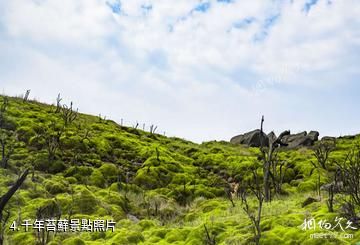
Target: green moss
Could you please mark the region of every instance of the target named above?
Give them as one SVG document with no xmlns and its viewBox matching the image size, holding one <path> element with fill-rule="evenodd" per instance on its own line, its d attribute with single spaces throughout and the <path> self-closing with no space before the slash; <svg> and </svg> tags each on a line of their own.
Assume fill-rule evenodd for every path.
<svg viewBox="0 0 360 245">
<path fill-rule="evenodd" d="M 58 182 L 60 181 L 45 180 L 44 183 L 45 189 L 50 193 L 54 195 L 60 193 L 67 192 L 68 190 L 64 183 Z"/>
<path fill-rule="evenodd" d="M 17 129 L 17 133 L 18 139 L 27 143 L 28 143 L 31 137 L 35 136 L 35 133 L 31 126 L 22 126 Z"/>
<path fill-rule="evenodd" d="M 138 232 L 134 231 L 132 232 L 130 232 L 126 237 L 127 240 L 129 244 L 137 244 L 144 241 L 144 236 L 140 233 L 142 232 Z"/>
<path fill-rule="evenodd" d="M 313 191 L 317 190 L 316 189 L 316 180 L 312 179 L 308 180 L 305 181 L 301 182 L 300 182 L 297 189 L 302 192 Z"/>
<path fill-rule="evenodd" d="M 34 219 L 39 208 L 51 206 L 55 203 L 61 207 L 62 218 L 114 219 L 117 223 L 115 232 L 81 233 L 58 234 L 53 240 L 52 244 L 192 244 L 197 245 L 206 243 L 205 224 L 216 239 L 217 244 L 251 244 L 253 235 L 250 228 L 251 223 L 244 212 L 241 200 L 234 197 L 234 208 L 226 197 L 225 188 L 229 183 L 251 180 L 249 169 L 258 163 L 259 175 L 262 179 L 261 162 L 257 161 L 259 149 L 233 145 L 226 142 L 208 142 L 197 144 L 178 138 L 169 138 L 118 125 L 112 121 L 99 121 L 98 117 L 79 114 L 76 122 L 64 128 L 61 114 L 55 114 L 54 109 L 47 105 L 30 101 L 24 104 L 21 99 L 10 98 L 10 105 L 2 130 L 11 135 L 16 130 L 19 139 L 14 139 L 14 152 L 9 162 L 9 169 L 0 169 L 0 190 L 3 194 L 13 185 L 20 172 L 27 167 L 36 170 L 34 176 L 29 175 L 22 187 L 10 200 L 6 208 L 10 213 L 10 220 L 17 220 L 19 216 Z M 336 196 L 335 212 L 329 215 L 326 205 L 326 196 L 320 201 L 302 208 L 301 204 L 307 196 L 313 195 L 317 181 L 317 172 L 312 171 L 311 161 L 315 161 L 311 151 L 306 149 L 292 150 L 280 150 L 278 154 L 279 160 L 291 163 L 284 176 L 283 193 L 273 196 L 272 203 L 264 203 L 263 215 L 261 225 L 263 237 L 260 244 L 324 244 L 324 240 L 309 239 L 309 233 L 298 230 L 305 217 L 314 217 L 318 219 L 334 219 L 341 206 L 341 198 Z M 36 236 L 32 233 L 13 232 L 5 231 L 5 237 L 9 244 L 36 244 Z M 346 139 L 339 140 L 336 151 L 331 154 L 331 160 L 342 161 L 351 147 L 360 143 L 360 136 L 352 140 Z M 45 135 L 60 130 L 64 130 L 54 159 L 49 159 L 45 139 Z M 352 241 L 326 240 L 327 244 L 348 244 L 359 239 L 359 232 L 354 232 L 355 237 Z M 254 201 L 250 193 L 250 204 Z M 0 104 L 4 98 L 0 95 Z M 325 174 L 321 182 L 325 182 Z"/>
<path fill-rule="evenodd" d="M 95 212 L 98 206 L 98 202 L 96 198 L 90 191 L 86 189 L 82 189 L 79 194 L 76 195 L 75 202 L 76 208 L 78 208 L 79 213 L 88 214 Z"/>
<path fill-rule="evenodd" d="M 83 245 L 87 244 L 81 239 L 79 238 L 74 237 L 76 238 L 70 238 L 63 241 L 63 245 Z"/>
<path fill-rule="evenodd" d="M 189 235 L 189 230 L 183 229 L 174 229 L 166 234 L 165 239 L 168 243 L 173 243 L 179 241 L 185 241 L 187 237 L 188 233 Z"/>
<path fill-rule="evenodd" d="M 92 172 L 92 173 L 90 177 L 90 182 L 91 184 L 101 188 L 105 187 L 105 180 L 104 176 L 100 170 L 96 169 Z"/>
<path fill-rule="evenodd" d="M 22 245 L 35 244 L 35 240 L 34 236 L 30 233 L 15 233 L 11 238 L 12 244 Z"/>
<path fill-rule="evenodd" d="M 151 220 L 141 220 L 138 224 L 142 229 L 143 230 L 148 230 L 152 228 L 157 226 L 157 223 Z"/>
</svg>

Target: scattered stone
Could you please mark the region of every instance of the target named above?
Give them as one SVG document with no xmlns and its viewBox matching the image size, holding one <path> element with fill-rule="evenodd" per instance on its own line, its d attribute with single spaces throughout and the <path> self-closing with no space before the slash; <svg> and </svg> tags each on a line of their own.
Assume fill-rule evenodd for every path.
<svg viewBox="0 0 360 245">
<path fill-rule="evenodd" d="M 303 207 L 307 206 L 315 202 L 318 202 L 318 200 L 312 197 L 308 197 L 302 204 L 302 208 Z"/>
<path fill-rule="evenodd" d="M 127 218 L 131 221 L 135 223 L 138 223 L 140 221 L 136 216 L 129 214 L 127 214 Z"/>
<path fill-rule="evenodd" d="M 340 181 L 336 183 L 333 180 L 333 182 L 326 184 L 322 185 L 320 188 L 320 190 L 329 191 L 331 186 L 332 188 L 333 186 L 333 192 L 336 193 L 340 193 L 343 188 L 343 183 L 344 182 Z"/>
</svg>

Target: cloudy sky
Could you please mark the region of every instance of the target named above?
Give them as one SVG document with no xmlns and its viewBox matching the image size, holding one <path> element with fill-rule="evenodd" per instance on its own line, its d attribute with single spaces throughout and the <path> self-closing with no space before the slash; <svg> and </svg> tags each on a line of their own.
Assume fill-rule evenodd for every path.
<svg viewBox="0 0 360 245">
<path fill-rule="evenodd" d="M 265 129 L 278 132 L 289 129 L 293 132 L 312 129 L 319 130 L 322 136 L 360 133 L 360 116 L 357 109 L 360 104 L 360 1 L 354 0 L 258 0 L 212 0 L 208 1 L 192 0 L 28 0 L 0 0 L 0 91 L 9 95 L 19 95 L 31 88 L 31 97 L 53 104 L 59 91 L 67 104 L 72 100 L 80 111 L 97 115 L 101 114 L 119 122 L 122 117 L 126 124 L 145 123 L 158 125 L 160 132 L 199 142 L 209 140 L 227 140 L 232 136 L 259 127 L 260 117 L 265 114 Z"/>
</svg>

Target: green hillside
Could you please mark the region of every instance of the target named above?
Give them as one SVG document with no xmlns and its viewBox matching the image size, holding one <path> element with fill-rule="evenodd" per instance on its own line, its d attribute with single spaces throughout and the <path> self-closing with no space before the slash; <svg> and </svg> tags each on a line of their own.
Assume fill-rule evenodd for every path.
<svg viewBox="0 0 360 245">
<path fill-rule="evenodd" d="M 4 244 L 160 244 L 254 244 L 253 224 L 244 210 L 244 203 L 240 195 L 231 195 L 234 186 L 250 181 L 255 171 L 262 179 L 262 162 L 260 149 L 214 141 L 198 144 L 177 138 L 171 138 L 129 127 L 124 127 L 113 121 L 71 111 L 69 106 L 59 108 L 33 101 L 0 96 L 0 105 L 2 109 L 0 116 L 1 140 L 4 144 L 2 163 L 0 170 L 0 194 L 4 195 L 25 170 L 29 168 L 29 174 L 19 190 L 12 197 L 4 209 L 3 216 Z M 317 223 L 322 219 L 334 224 L 335 217 L 344 217 L 342 226 L 346 227 L 344 204 L 350 197 L 344 193 L 334 194 L 334 212 L 329 212 L 327 202 L 329 197 L 326 191 L 321 191 L 321 198 L 308 205 L 302 204 L 309 197 L 318 198 L 317 190 L 319 177 L 321 185 L 329 183 L 337 162 L 344 162 L 348 153 L 360 143 L 360 136 L 336 139 L 336 148 L 330 153 L 328 170 L 314 169 L 313 163 L 317 161 L 311 148 L 277 150 L 278 162 L 285 162 L 281 192 L 273 194 L 271 202 L 264 202 L 260 225 L 262 231 L 260 244 L 356 244 L 360 239 L 360 231 L 348 229 L 344 232 L 355 236 L 351 239 L 342 237 L 319 239 L 309 238 L 314 230 L 303 231 L 300 227 L 306 219 L 315 218 Z M 38 234 L 33 228 L 26 232 L 21 224 L 26 218 L 32 221 L 44 218 L 68 219 L 111 220 L 116 222 L 115 231 L 42 232 Z M 257 199 L 249 192 L 248 202 L 251 211 L 256 213 Z M 19 231 L 13 231 L 9 229 L 15 220 Z M 338 226 L 333 232 L 344 233 Z M 325 232 L 316 228 L 316 232 Z"/>
</svg>

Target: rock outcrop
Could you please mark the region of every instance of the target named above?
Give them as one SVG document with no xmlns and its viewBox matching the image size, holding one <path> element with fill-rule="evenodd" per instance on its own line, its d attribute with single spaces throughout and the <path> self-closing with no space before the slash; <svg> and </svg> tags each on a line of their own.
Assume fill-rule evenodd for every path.
<svg viewBox="0 0 360 245">
<path fill-rule="evenodd" d="M 234 144 L 243 144 L 252 147 L 261 147 L 261 141 L 264 146 L 268 146 L 270 142 L 274 142 L 277 138 L 274 132 L 270 132 L 267 136 L 264 132 L 261 136 L 261 130 L 257 129 L 244 134 L 233 137 L 230 142 Z M 319 132 L 315 131 L 311 131 L 308 133 L 305 131 L 300 133 L 294 134 L 289 134 L 282 137 L 282 142 L 287 148 L 291 148 L 306 147 L 314 145 L 317 140 L 318 142 Z"/>
</svg>

